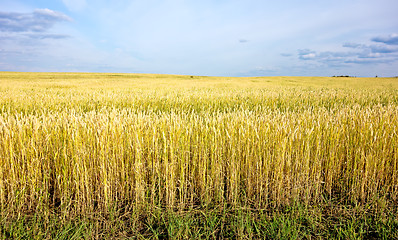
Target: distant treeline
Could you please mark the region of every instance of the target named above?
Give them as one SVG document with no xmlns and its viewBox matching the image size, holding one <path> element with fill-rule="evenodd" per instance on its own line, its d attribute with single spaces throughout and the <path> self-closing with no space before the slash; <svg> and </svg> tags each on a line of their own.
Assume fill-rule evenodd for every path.
<svg viewBox="0 0 398 240">
<path fill-rule="evenodd" d="M 335 76 L 335 75 L 331 77 L 337 77 L 352 78 L 356 78 L 356 76 L 343 75 Z M 398 76 L 393 76 L 395 77 L 391 77 L 394 78 L 398 78 Z M 375 77 L 377 78 L 379 76 L 376 75 Z"/>
<path fill-rule="evenodd" d="M 351 78 L 355 78 L 356 76 L 342 75 L 338 75 L 340 76 L 331 76 L 334 77 L 342 77 Z"/>
</svg>

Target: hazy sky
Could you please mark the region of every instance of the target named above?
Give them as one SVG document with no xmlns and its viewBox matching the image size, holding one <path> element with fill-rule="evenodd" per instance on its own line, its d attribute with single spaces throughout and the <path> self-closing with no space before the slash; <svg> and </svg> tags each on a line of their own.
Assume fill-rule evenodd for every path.
<svg viewBox="0 0 398 240">
<path fill-rule="evenodd" d="M 279 1 L 257 0 L 77 0 L 0 0 L 0 71 L 50 71 L 156 73 L 221 76 L 322 76 L 343 75 L 366 76 L 398 76 L 398 0 L 283 0 Z"/>
</svg>

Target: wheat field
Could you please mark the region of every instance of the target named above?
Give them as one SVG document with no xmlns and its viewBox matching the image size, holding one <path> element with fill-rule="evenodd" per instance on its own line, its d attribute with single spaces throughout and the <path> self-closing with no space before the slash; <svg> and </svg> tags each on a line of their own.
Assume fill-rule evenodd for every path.
<svg viewBox="0 0 398 240">
<path fill-rule="evenodd" d="M 144 216 L 167 213 L 183 216 L 191 212 L 210 212 L 216 209 L 240 210 L 252 214 L 260 211 L 277 212 L 298 204 L 307 209 L 319 206 L 321 213 L 328 205 L 340 210 L 342 206 L 353 206 L 376 214 L 396 211 L 398 203 L 398 78 L 265 77 L 237 78 L 142 74 L 50 73 L 26 73 L 0 72 L 0 205 L 3 237 L 12 236 L 11 222 L 39 216 L 44 225 L 34 231 L 43 238 L 55 238 L 46 230 L 54 217 L 59 224 L 78 218 L 96 219 L 102 224 L 81 238 L 103 238 L 100 228 L 106 229 L 109 215 L 130 223 L 121 228 L 135 228 L 133 236 L 156 237 L 149 229 L 156 225 L 143 224 Z M 234 236 L 246 238 L 261 238 L 268 236 L 247 228 Z M 164 230 L 167 238 L 188 238 L 186 228 L 179 236 Z M 212 238 L 224 238 L 222 224 L 217 227 Z M 109 235 L 108 238 L 131 238 L 128 231 L 122 234 Z M 397 227 L 397 217 L 391 217 L 392 225 Z M 129 216 L 129 220 L 120 216 Z"/>
</svg>

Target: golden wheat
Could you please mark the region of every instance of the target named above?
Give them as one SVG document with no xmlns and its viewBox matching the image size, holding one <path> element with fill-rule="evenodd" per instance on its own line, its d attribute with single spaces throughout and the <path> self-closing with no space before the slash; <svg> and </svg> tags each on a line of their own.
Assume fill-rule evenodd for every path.
<svg viewBox="0 0 398 240">
<path fill-rule="evenodd" d="M 19 79 L 17 73 L 1 73 L 6 81 L 1 83 L 0 110 L 0 204 L 2 214 L 17 214 L 35 212 L 46 214 L 56 212 L 64 216 L 108 211 L 113 208 L 141 209 L 146 206 L 164 207 L 174 210 L 192 209 L 198 206 L 214 206 L 221 205 L 242 206 L 259 209 L 284 205 L 299 201 L 308 204 L 336 201 L 359 204 L 395 204 L 398 200 L 398 92 L 394 80 L 378 80 L 384 87 L 373 81 L 375 88 L 357 87 L 356 79 L 347 80 L 350 87 L 327 87 L 332 79 L 300 79 L 311 83 L 288 85 L 289 78 L 278 79 L 256 78 L 241 79 L 205 78 L 199 79 L 177 76 L 164 79 L 150 75 L 125 75 L 113 86 L 108 83 L 114 78 L 96 74 L 86 81 L 78 79 L 87 75 L 52 74 L 57 80 L 44 79 L 44 74 L 31 74 L 27 80 Z M 94 87 L 99 81 L 107 87 Z M 163 87 L 164 82 L 172 87 Z M 150 87 L 150 81 L 156 82 Z"/>
</svg>

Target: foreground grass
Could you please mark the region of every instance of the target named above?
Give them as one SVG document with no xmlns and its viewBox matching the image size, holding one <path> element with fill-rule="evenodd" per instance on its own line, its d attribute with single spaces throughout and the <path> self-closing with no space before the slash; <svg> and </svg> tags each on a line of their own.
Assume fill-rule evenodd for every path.
<svg viewBox="0 0 398 240">
<path fill-rule="evenodd" d="M 276 77 L 272 78 L 217 78 L 188 76 L 119 74 L 0 73 L 0 181 L 1 233 L 3 238 L 189 238 L 264 238 L 273 239 L 320 238 L 353 239 L 374 238 L 388 239 L 397 238 L 398 164 L 398 82 L 394 79 Z"/>
<path fill-rule="evenodd" d="M 187 238 L 194 239 L 218 239 L 222 238 L 265 239 L 398 239 L 398 221 L 395 213 L 372 213 L 356 208 L 338 207 L 330 208 L 313 208 L 309 209 L 302 206 L 293 206 L 277 210 L 273 210 L 231 209 L 225 206 L 217 209 L 200 209 L 183 212 L 177 212 L 158 209 L 147 211 L 118 213 L 105 216 L 100 214 L 75 218 L 62 221 L 57 215 L 46 216 L 40 215 L 25 216 L 18 219 L 2 219 L 0 234 L 1 239 L 91 239 L 95 238 L 108 239 L 183 239 Z"/>
</svg>

